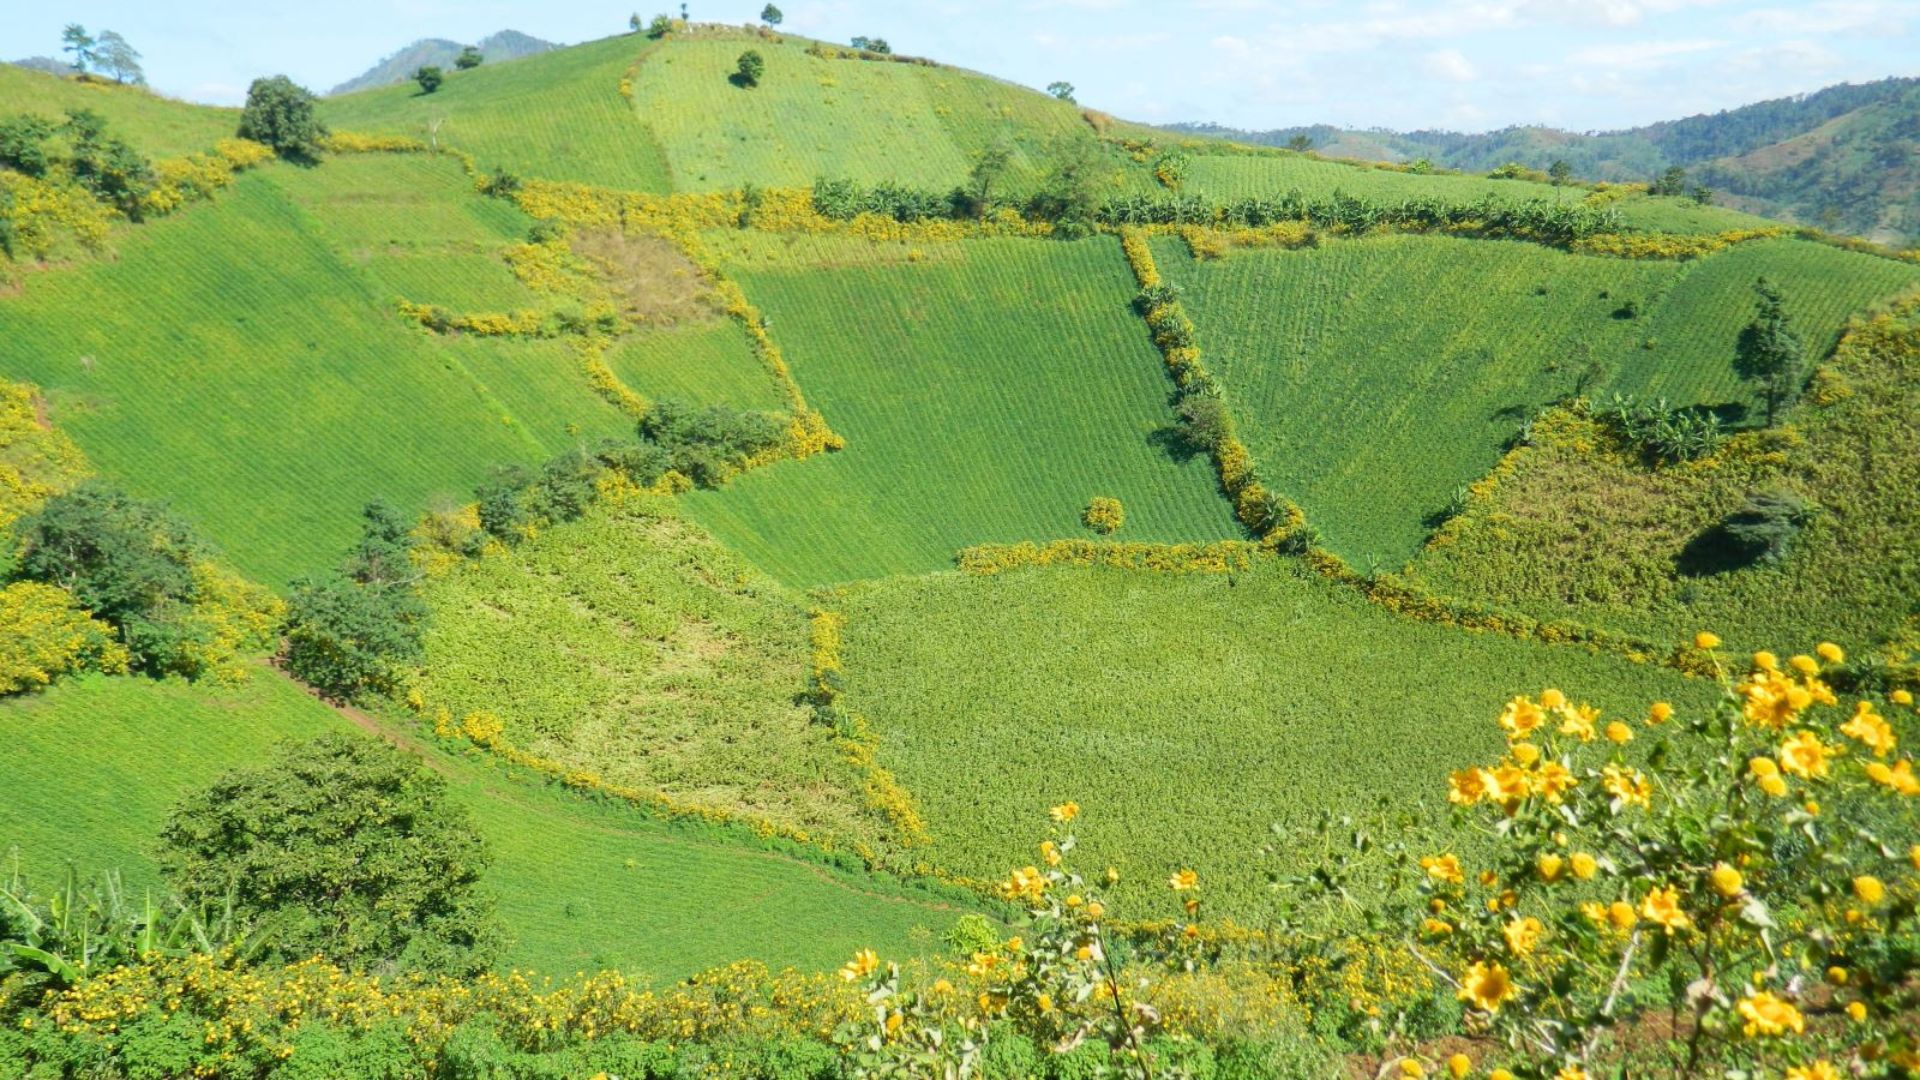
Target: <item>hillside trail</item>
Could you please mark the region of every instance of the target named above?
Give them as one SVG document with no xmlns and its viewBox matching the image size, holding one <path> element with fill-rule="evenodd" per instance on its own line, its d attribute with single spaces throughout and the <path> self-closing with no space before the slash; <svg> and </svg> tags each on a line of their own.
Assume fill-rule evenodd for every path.
<svg viewBox="0 0 1920 1080">
<path fill-rule="evenodd" d="M 518 796 L 511 788 L 457 772 L 445 754 L 399 726 L 356 707 L 329 702 L 274 663 L 264 662 L 271 673 L 327 707 L 355 727 L 420 760 L 426 766 L 450 780 L 471 780 L 489 797 L 510 804 L 527 815 L 553 819 L 562 817 L 552 809 Z M 565 820 L 566 828 L 680 848 L 727 852 L 741 858 L 761 860 L 803 870 L 821 882 L 857 896 L 944 914 L 961 914 L 970 910 L 945 901 L 915 898 L 864 888 L 813 862 L 774 851 L 759 850 L 742 845 L 722 845 L 660 832 L 641 833 L 611 825 Z"/>
</svg>

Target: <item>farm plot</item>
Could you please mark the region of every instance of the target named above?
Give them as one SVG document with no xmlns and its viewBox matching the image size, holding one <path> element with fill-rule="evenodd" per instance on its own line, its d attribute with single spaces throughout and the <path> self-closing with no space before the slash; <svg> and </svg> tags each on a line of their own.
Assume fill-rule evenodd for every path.
<svg viewBox="0 0 1920 1080">
<path fill-rule="evenodd" d="M 1362 813 L 1376 804 L 1423 813 L 1431 828 L 1406 839 L 1435 846 L 1468 842 L 1447 832 L 1446 772 L 1495 758 L 1503 741 L 1494 720 L 1509 697 L 1555 686 L 1615 717 L 1636 720 L 1659 698 L 1686 710 L 1701 707 L 1715 689 L 1666 670 L 1493 635 L 1478 635 L 1402 618 L 1283 559 L 1262 559 L 1250 573 L 1174 576 L 1097 569 L 1022 570 L 993 577 L 942 575 L 857 585 L 844 592 L 847 706 L 868 717 L 881 743 L 880 758 L 916 796 L 931 831 L 936 865 L 995 880 L 1031 860 L 1050 805 L 1071 799 L 1083 806 L 1081 864 L 1118 866 L 1127 917 L 1168 917 L 1176 910 L 1164 883 L 1175 868 L 1195 868 L 1211 915 L 1258 921 L 1267 895 L 1263 872 L 1293 868 L 1259 857 L 1273 824 L 1303 825 L 1321 813 Z"/>
<path fill-rule="evenodd" d="M 502 168 L 522 176 L 575 181 L 629 190 L 664 192 L 670 189 L 668 171 L 644 113 L 639 116 L 620 90 L 621 82 L 649 40 L 636 35 L 624 35 L 453 74 L 436 93 L 424 96 L 412 82 L 325 99 L 319 113 L 334 128 L 356 132 L 404 135 L 458 148 L 473 155 L 482 169 Z"/>
<path fill-rule="evenodd" d="M 940 901 L 697 828 L 670 826 L 624 807 L 592 801 L 527 780 L 479 755 L 455 756 L 427 748 L 427 762 L 448 778 L 454 798 L 470 809 L 493 857 L 482 884 L 493 891 L 512 943 L 503 964 L 557 975 L 602 966 L 666 980 L 743 958 L 821 971 L 837 965 L 856 948 L 872 946 L 910 957 L 960 914 Z M 118 867 L 135 895 L 159 882 L 148 852 L 169 808 L 184 794 L 228 770 L 257 762 L 277 742 L 355 729 L 300 690 L 263 669 L 244 687 L 225 690 L 132 678 L 91 677 L 59 685 L 45 694 L 0 703 L 0 728 L 10 741 L 0 811 L 0 857 L 17 848 L 22 869 L 40 882 L 57 879 L 69 859 L 84 871 Z"/>
<path fill-rule="evenodd" d="M 1753 311 L 1753 282 L 1762 272 L 1780 284 L 1810 349 L 1830 348 L 1847 315 L 1920 275 L 1912 266 L 1799 241 L 1756 241 L 1692 263 L 1637 261 L 1573 255 L 1524 243 L 1385 235 L 1295 251 L 1255 250 L 1197 263 L 1176 240 L 1156 241 L 1155 256 L 1167 278 L 1182 287 L 1207 363 L 1219 376 L 1266 482 L 1300 503 L 1328 546 L 1361 566 L 1398 567 L 1413 554 L 1457 489 L 1485 475 L 1522 422 L 1546 402 L 1578 392 L 1603 398 L 1614 391 L 1666 397 L 1677 404 L 1746 402 L 1732 368 L 1735 341 Z"/>
<path fill-rule="evenodd" d="M 0 374 L 40 385 L 52 400 L 54 417 L 104 474 L 143 495 L 166 498 L 193 520 L 249 575 L 275 585 L 333 562 L 355 534 L 357 509 L 374 495 L 414 508 L 444 497 L 464 498 L 494 464 L 545 459 L 583 433 L 620 432 L 627 422 L 590 392 L 576 366 L 557 382 L 558 350 L 509 364 L 525 347 L 504 339 L 440 341 L 399 317 L 392 293 L 355 255 L 373 235 L 423 245 L 432 233 L 409 201 L 390 202 L 385 230 L 370 209 L 339 224 L 308 209 L 361 195 L 378 202 L 392 189 L 358 187 L 373 175 L 337 160 L 297 175 L 280 166 L 245 176 L 213 205 L 126 233 L 118 260 L 28 277 L 18 294 L 0 297 Z M 464 243 L 478 243 L 501 230 L 487 209 L 428 217 Z M 443 198 L 479 203 L 454 171 L 442 171 Z M 258 252 L 274 252 L 273 273 L 262 272 Z"/>
<path fill-rule="evenodd" d="M 764 266 L 737 274 L 751 297 L 764 309 L 808 399 L 849 442 L 845 451 L 744 474 L 726 490 L 689 495 L 688 514 L 783 581 L 803 585 L 941 569 L 967 544 L 1087 535 L 1079 517 L 1091 498 L 1104 494 L 1121 499 L 1128 519 L 1117 540 L 1206 541 L 1239 535 L 1205 458 L 1174 459 L 1165 448 L 1170 381 L 1128 302 L 1134 289 L 1114 240 L 1099 238 L 1072 243 L 1001 240 L 970 241 L 939 261 L 793 271 Z"/>
<path fill-rule="evenodd" d="M 0 102 L 7 113 L 24 112 L 59 121 L 68 109 L 90 109 L 106 119 L 112 134 L 127 139 L 139 153 L 152 157 L 174 157 L 211 149 L 219 139 L 234 136 L 239 120 L 239 110 L 192 104 L 164 97 L 146 88 L 93 81 L 85 83 L 0 63 Z"/>
</svg>

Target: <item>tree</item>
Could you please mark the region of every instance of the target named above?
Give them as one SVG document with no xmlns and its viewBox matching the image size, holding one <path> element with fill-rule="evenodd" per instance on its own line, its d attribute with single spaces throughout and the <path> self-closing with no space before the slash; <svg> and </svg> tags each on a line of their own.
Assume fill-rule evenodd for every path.
<svg viewBox="0 0 1920 1080">
<path fill-rule="evenodd" d="M 114 77 L 117 82 L 141 85 L 146 82 L 143 70 L 139 62 L 141 55 L 117 32 L 109 30 L 102 32 L 96 43 L 95 58 L 100 68 Z"/>
<path fill-rule="evenodd" d="M 484 54 L 477 48 L 473 46 L 465 46 L 455 60 L 455 67 L 460 70 L 470 70 L 481 65 L 485 59 Z"/>
<path fill-rule="evenodd" d="M 434 65 L 425 65 L 417 69 L 413 76 L 414 80 L 418 83 L 425 94 L 431 94 L 437 91 L 443 83 L 445 78 L 443 69 Z"/>
<path fill-rule="evenodd" d="M 1683 167 L 1675 165 L 1669 167 L 1649 185 L 1649 193 L 1654 195 L 1671 196 L 1680 196 L 1687 192 L 1687 173 Z"/>
<path fill-rule="evenodd" d="M 1712 188 L 1705 185 L 1695 185 L 1689 193 L 1690 198 L 1699 206 L 1712 206 L 1715 200 L 1715 194 Z"/>
<path fill-rule="evenodd" d="M 69 24 L 64 28 L 62 36 L 63 50 L 73 55 L 72 65 L 83 74 L 95 58 L 95 40 L 80 24 Z"/>
<path fill-rule="evenodd" d="M 761 13 L 761 20 L 770 26 L 779 26 L 783 20 L 783 13 L 775 4 L 769 3 L 763 9 Z"/>
<path fill-rule="evenodd" d="M 1075 100 L 1074 96 L 1075 90 L 1073 84 L 1065 81 L 1056 81 L 1049 84 L 1046 89 L 1048 93 L 1060 100 L 1071 103 Z"/>
<path fill-rule="evenodd" d="M 1290 138 L 1286 144 L 1286 148 L 1295 152 L 1304 153 L 1312 151 L 1315 146 L 1314 140 L 1306 134 L 1297 134 Z"/>
<path fill-rule="evenodd" d="M 1780 413 L 1798 398 L 1805 379 L 1804 345 L 1790 326 L 1790 318 L 1784 311 L 1782 293 L 1763 276 L 1754 283 L 1757 296 L 1755 319 L 1742 330 L 1737 343 L 1735 370 L 1741 379 L 1759 384 L 1766 407 L 1766 424 L 1770 427 L 1776 423 Z"/>
<path fill-rule="evenodd" d="M 288 160 L 309 161 L 317 159 L 326 130 L 315 115 L 315 95 L 281 75 L 253 80 L 238 131 L 239 136 L 268 145 Z"/>
<path fill-rule="evenodd" d="M 976 216 L 983 216 L 991 207 L 995 191 L 1000 185 L 1011 165 L 1012 151 L 1005 141 L 997 141 L 976 154 L 968 175 L 968 182 L 965 192 Z"/>
<path fill-rule="evenodd" d="M 1067 136 L 1056 142 L 1052 148 L 1050 172 L 1041 190 L 1034 200 L 1032 208 L 1039 217 L 1058 222 L 1090 223 L 1098 208 L 1098 185 L 1103 159 L 1099 144 L 1089 136 Z"/>
<path fill-rule="evenodd" d="M 491 899 L 478 886 L 490 857 L 465 808 L 447 798 L 446 782 L 376 738 L 333 735 L 282 749 L 268 766 L 231 771 L 175 806 L 160 835 L 161 871 L 189 906 L 232 904 L 243 922 L 273 927 L 271 950 L 285 961 L 320 955 L 342 965 L 382 972 L 405 970 L 469 976 L 485 969 L 498 940 Z"/>
<path fill-rule="evenodd" d="M 107 133 L 105 119 L 89 109 L 68 110 L 65 128 L 71 141 L 72 152 L 69 164 L 75 178 L 98 198 L 114 205 L 134 221 L 141 218 L 142 198 L 153 186 L 154 178 L 150 163 L 126 142 Z"/>
<path fill-rule="evenodd" d="M 1749 494 L 1738 509 L 1722 522 L 1720 529 L 1749 559 L 1764 564 L 1774 563 L 1784 556 L 1792 541 L 1813 517 L 1813 511 L 1800 496 L 1784 488 Z"/>
<path fill-rule="evenodd" d="M 1550 165 L 1547 171 L 1551 182 L 1557 186 L 1563 186 L 1572 179 L 1572 166 L 1563 159 L 1556 159 Z"/>
<path fill-rule="evenodd" d="M 630 15 L 629 24 L 630 30 L 634 32 L 639 32 L 644 24 L 639 14 L 636 12 Z"/>
<path fill-rule="evenodd" d="M 47 143 L 56 130 L 55 125 L 45 118 L 29 114 L 20 114 L 0 119 L 0 165 L 34 177 L 43 177 L 53 161 L 47 150 Z"/>
<path fill-rule="evenodd" d="M 857 50 L 879 54 L 890 54 L 892 50 L 889 43 L 883 38 L 871 38 L 863 36 L 856 36 L 851 39 L 850 45 Z"/>
<path fill-rule="evenodd" d="M 738 85 L 745 87 L 754 87 L 758 85 L 765 71 L 765 59 L 758 50 L 748 49 L 737 58 L 737 70 L 733 80 Z"/>
<path fill-rule="evenodd" d="M 673 19 L 669 15 L 659 14 L 651 20 L 648 30 L 649 36 L 656 39 L 662 39 L 672 32 L 674 25 Z"/>
<path fill-rule="evenodd" d="M 187 525 L 159 504 L 142 501 L 91 481 L 48 499 L 36 514 L 20 524 L 20 550 L 14 577 L 64 587 L 86 610 L 120 627 L 146 617 L 168 602 L 186 600 L 193 592 L 193 565 L 202 553 L 202 545 Z"/>
</svg>

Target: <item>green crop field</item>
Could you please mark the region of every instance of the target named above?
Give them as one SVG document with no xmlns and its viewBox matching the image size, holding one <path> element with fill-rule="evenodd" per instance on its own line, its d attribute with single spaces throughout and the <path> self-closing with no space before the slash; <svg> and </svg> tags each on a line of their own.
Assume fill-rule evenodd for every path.
<svg viewBox="0 0 1920 1080">
<path fill-rule="evenodd" d="M 1415 174 L 1295 154 L 1267 153 L 1258 155 L 1202 154 L 1193 156 L 1183 190 L 1217 200 L 1280 195 L 1295 189 L 1309 196 L 1324 197 L 1337 192 L 1388 202 L 1412 198 L 1432 198 L 1450 202 L 1472 202 L 1489 196 L 1509 203 L 1532 199 L 1576 203 L 1588 196 L 1585 187 L 1559 187 L 1523 180 L 1447 174 Z M 1683 233 L 1714 232 L 1775 224 L 1765 219 L 1722 207 L 1700 206 L 1682 198 L 1634 195 L 1612 203 L 1631 227 L 1657 231 Z"/>
<path fill-rule="evenodd" d="M 1848 314 L 1920 278 L 1920 267 L 1795 240 L 1759 241 L 1690 262 L 1635 261 L 1569 254 L 1531 244 L 1416 236 L 1387 236 L 1329 243 L 1315 250 L 1246 250 L 1216 261 L 1196 262 L 1175 239 L 1154 243 L 1161 272 L 1183 289 L 1206 363 L 1219 375 L 1266 483 L 1299 502 L 1332 549 L 1359 564 L 1393 567 L 1409 558 L 1427 534 L 1425 518 L 1446 505 L 1456 488 L 1484 476 L 1526 415 L 1572 390 L 1596 361 L 1604 373 L 1587 393 L 1631 392 L 1687 404 L 1752 400 L 1732 371 L 1733 345 L 1753 310 L 1753 281 L 1763 273 L 1779 283 L 1810 351 L 1830 350 Z M 1638 318 L 1620 317 L 1629 300 L 1640 306 Z"/>
<path fill-rule="evenodd" d="M 479 758 L 426 750 L 428 763 L 447 776 L 456 800 L 472 812 L 494 860 L 485 877 L 513 943 L 505 962 L 562 976 L 582 967 L 607 967 L 666 980 L 745 957 L 818 970 L 836 965 L 859 946 L 878 945 L 900 955 L 924 948 L 930 939 L 915 928 L 941 932 L 961 913 L 938 901 L 791 856 L 648 819 L 633 810 L 560 792 Z M 136 891 L 158 885 L 149 850 L 167 811 L 181 796 L 230 769 L 258 762 L 276 742 L 354 729 L 299 689 L 263 669 L 242 687 L 222 690 L 128 678 L 93 677 L 68 683 L 43 694 L 0 704 L 0 729 L 8 738 L 7 798 L 0 801 L 0 856 L 17 847 L 23 870 L 44 885 L 57 878 L 67 861 L 87 872 L 116 867 Z"/>
<path fill-rule="evenodd" d="M 624 432 L 627 421 L 588 390 L 577 362 L 556 345 L 541 349 L 502 340 L 439 340 L 401 319 L 382 266 L 470 266 L 468 252 L 510 237 L 513 220 L 472 192 L 452 162 L 335 160 L 310 171 L 277 166 L 245 177 L 216 201 L 123 234 L 117 260 L 92 262 L 68 272 L 29 276 L 16 295 L 0 296 L 0 371 L 46 390 L 55 419 L 104 471 L 140 493 L 167 498 L 212 537 L 244 571 L 274 584 L 332 564 L 353 534 L 358 507 L 374 495 L 416 508 L 445 497 L 461 498 L 496 463 L 541 460 L 571 442 L 568 425 L 591 434 Z M 436 212 L 420 211 L 420 188 L 435 192 Z M 275 252 L 272 273 L 261 272 L 257 251 Z"/>
<path fill-rule="evenodd" d="M 1404 810 L 1423 800 L 1442 845 L 1447 771 L 1493 759 L 1504 742 L 1494 721 L 1507 698 L 1553 685 L 1617 718 L 1638 719 L 1657 698 L 1690 708 L 1711 699 L 1713 687 L 1659 668 L 1406 620 L 1286 561 L 1265 559 L 1248 573 L 1178 577 L 1093 569 L 1026 570 L 989 577 L 942 575 L 857 586 L 843 593 L 849 707 L 866 715 L 881 739 L 881 759 L 917 797 L 945 866 L 994 879 L 1027 862 L 1046 827 L 1046 807 L 1071 798 L 1082 805 L 1083 864 L 1119 866 L 1130 918 L 1171 915 L 1163 880 L 1182 865 L 1199 871 L 1208 898 L 1244 920 L 1259 915 L 1263 866 L 1257 852 L 1273 824 L 1304 825 L 1320 811 L 1363 812 L 1379 799 Z"/>
<path fill-rule="evenodd" d="M 1114 239 L 1097 238 L 1072 244 L 990 239 L 964 244 L 930 262 L 793 271 L 764 267 L 738 273 L 749 294 L 764 309 L 808 399 L 848 441 L 845 451 L 744 474 L 723 490 L 688 497 L 689 514 L 778 578 L 800 585 L 941 569 L 967 544 L 1087 535 L 1079 516 L 1094 495 L 1119 497 L 1128 515 L 1118 539 L 1150 541 L 1214 540 L 1239 534 L 1204 458 L 1175 462 L 1155 436 L 1170 423 L 1170 380 L 1129 302 L 1134 287 Z"/>
<path fill-rule="evenodd" d="M 718 318 L 644 330 L 628 335 L 607 351 L 604 362 L 631 388 L 653 399 L 669 398 L 702 403 L 726 403 L 734 407 L 778 411 L 787 405 L 772 375 L 754 354 L 745 330 L 735 320 Z"/>
<path fill-rule="evenodd" d="M 79 82 L 0 63 L 0 113 L 23 112 L 57 120 L 69 109 L 89 109 L 107 119 L 110 133 L 127 139 L 140 152 L 151 157 L 173 157 L 211 149 L 218 140 L 235 135 L 239 118 L 238 110 L 197 105 L 166 98 L 144 88 L 100 82 Z"/>
<path fill-rule="evenodd" d="M 500 166 L 521 175 L 583 182 L 628 190 L 669 191 L 668 170 L 645 115 L 638 115 L 618 86 L 648 41 L 641 36 L 623 36 L 453 74 L 438 92 L 425 96 L 413 82 L 368 90 L 324 101 L 320 115 L 330 126 L 344 131 L 408 135 L 473 153 L 482 169 Z"/>
<path fill-rule="evenodd" d="M 448 707 L 456 718 L 482 710 L 499 716 L 513 744 L 572 768 L 589 769 L 622 784 L 667 794 L 684 803 L 749 815 L 845 841 L 875 836 L 856 798 L 862 778 L 832 745 L 833 733 L 795 699 L 806 683 L 809 662 L 806 607 L 671 512 L 671 503 L 650 501 L 630 508 L 603 511 L 553 530 L 506 555 L 469 562 L 430 584 L 426 596 L 435 613 L 418 684 L 432 708 Z"/>
</svg>

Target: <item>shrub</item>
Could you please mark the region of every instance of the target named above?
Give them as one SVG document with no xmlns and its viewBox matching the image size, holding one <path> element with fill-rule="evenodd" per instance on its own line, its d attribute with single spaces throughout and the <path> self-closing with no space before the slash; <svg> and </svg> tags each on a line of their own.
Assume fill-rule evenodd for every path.
<svg viewBox="0 0 1920 1080">
<path fill-rule="evenodd" d="M 1219 447 L 1230 433 L 1230 420 L 1224 401 L 1216 394 L 1200 392 L 1184 395 L 1176 407 L 1181 437 L 1196 451 L 1211 453 Z"/>
<path fill-rule="evenodd" d="M 1721 523 L 1720 528 L 1731 541 L 1743 549 L 1750 559 L 1762 563 L 1776 562 L 1783 557 L 1793 540 L 1813 516 L 1813 509 L 1798 495 L 1783 488 L 1749 494 L 1740 507 Z"/>
<path fill-rule="evenodd" d="M 410 588 L 387 585 L 367 585 L 338 577 L 323 580 L 305 579 L 295 581 L 282 660 L 290 673 L 331 700 L 347 702 L 372 694 L 390 692 L 399 686 L 405 664 L 419 660 L 427 609 Z"/>
<path fill-rule="evenodd" d="M 765 71 L 765 59 L 758 50 L 748 49 L 738 56 L 734 80 L 736 84 L 745 87 L 754 87 L 758 85 Z"/>
<path fill-rule="evenodd" d="M 308 161 L 317 160 L 327 131 L 315 114 L 316 99 L 312 93 L 294 83 L 284 75 L 254 80 L 250 87 L 237 134 L 241 138 L 265 144 L 287 159 Z"/>
<path fill-rule="evenodd" d="M 455 59 L 455 66 L 460 70 L 470 70 L 481 65 L 485 59 L 484 55 L 475 46 L 465 46 Z"/>
<path fill-rule="evenodd" d="M 640 426 L 642 437 L 666 453 L 672 469 L 702 487 L 720 487 L 752 459 L 780 447 L 786 434 L 783 419 L 768 413 L 736 411 L 716 405 L 701 410 L 673 399 L 658 401 Z"/>
<path fill-rule="evenodd" d="M 424 65 L 417 69 L 412 76 L 413 80 L 420 86 L 422 93 L 429 94 L 436 92 L 445 81 L 445 73 L 441 67 L 433 65 Z"/>
<path fill-rule="evenodd" d="M 1120 500 L 1110 497 L 1100 496 L 1092 499 L 1083 512 L 1082 519 L 1085 525 L 1096 532 L 1105 535 L 1115 532 L 1124 524 L 1125 514 Z"/>
<path fill-rule="evenodd" d="M 490 901 L 477 886 L 488 856 L 464 808 L 448 800 L 445 781 L 381 740 L 335 735 L 284 748 L 269 765 L 227 773 L 207 788 L 188 796 L 172 811 L 160 836 L 161 871 L 190 904 L 231 904 L 241 921 L 274 926 L 272 954 L 291 960 L 320 955 L 356 968 L 472 974 L 484 969 L 496 942 Z"/>
<path fill-rule="evenodd" d="M 29 113 L 0 118 L 0 166 L 12 169 L 31 177 L 44 177 L 53 161 L 47 145 L 55 131 L 55 126 L 44 118 Z"/>
<path fill-rule="evenodd" d="M 118 641 L 112 627 L 89 616 L 65 589 L 34 582 L 18 582 L 0 589 L 0 625 L 7 629 L 0 637 L 0 696 L 45 687 L 58 675 L 87 670 L 125 671 L 130 656 Z"/>
</svg>

